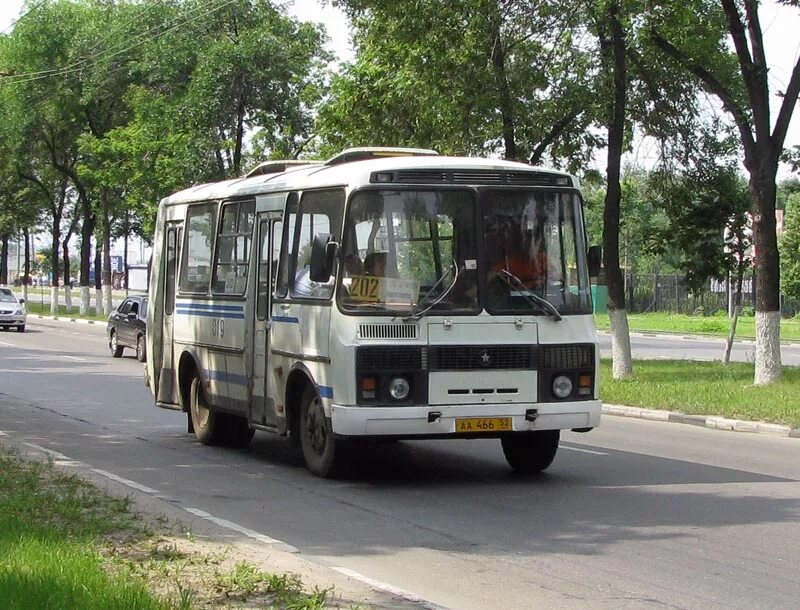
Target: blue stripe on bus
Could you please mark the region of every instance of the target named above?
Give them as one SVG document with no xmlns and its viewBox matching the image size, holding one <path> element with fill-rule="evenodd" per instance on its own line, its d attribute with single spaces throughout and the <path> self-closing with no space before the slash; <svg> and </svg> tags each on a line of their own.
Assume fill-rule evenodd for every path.
<svg viewBox="0 0 800 610">
<path fill-rule="evenodd" d="M 271 321 L 282 322 L 299 324 L 299 318 L 290 316 L 273 316 Z"/>
<path fill-rule="evenodd" d="M 220 370 L 206 369 L 205 372 L 208 379 L 215 381 L 226 382 L 237 385 L 247 386 L 247 376 L 239 375 Z"/>
<path fill-rule="evenodd" d="M 222 311 L 243 312 L 243 306 L 235 306 L 219 305 L 203 303 L 179 302 L 176 303 L 176 307 L 196 310 Z"/>
<path fill-rule="evenodd" d="M 229 319 L 244 319 L 244 313 L 237 313 L 213 311 L 189 310 L 176 307 L 176 313 L 178 314 L 196 316 L 201 316 L 222 318 Z"/>
<path fill-rule="evenodd" d="M 319 386 L 319 393 L 321 398 L 333 399 L 333 388 L 328 386 Z"/>
</svg>

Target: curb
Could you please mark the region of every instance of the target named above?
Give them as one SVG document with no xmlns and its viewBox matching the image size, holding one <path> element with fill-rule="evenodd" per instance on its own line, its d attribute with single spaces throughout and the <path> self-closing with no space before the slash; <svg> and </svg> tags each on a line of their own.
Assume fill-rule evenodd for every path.
<svg viewBox="0 0 800 610">
<path fill-rule="evenodd" d="M 659 337 L 677 339 L 692 341 L 713 341 L 726 342 L 726 337 L 721 337 L 716 335 L 696 334 L 686 334 L 672 333 L 664 331 L 632 331 L 628 334 L 632 337 L 647 338 L 654 338 Z M 754 338 L 735 338 L 734 343 L 754 345 L 756 342 Z M 800 342 L 793 340 L 781 340 L 780 345 L 789 347 L 800 346 Z M 611 330 L 604 329 L 597 331 L 599 335 L 611 336 Z"/>
<path fill-rule="evenodd" d="M 685 414 L 681 412 L 641 408 L 619 405 L 603 404 L 602 413 L 608 415 L 637 418 L 641 419 L 693 425 L 712 429 L 765 434 L 794 438 L 800 438 L 800 428 L 792 428 L 788 426 L 764 422 L 730 419 L 717 416 L 695 415 Z"/>
<path fill-rule="evenodd" d="M 91 324 L 103 324 L 102 321 L 84 319 L 60 316 L 51 316 L 39 314 L 28 314 L 28 317 L 34 317 L 40 319 L 46 319 L 50 320 L 70 322 L 74 323 Z"/>
</svg>

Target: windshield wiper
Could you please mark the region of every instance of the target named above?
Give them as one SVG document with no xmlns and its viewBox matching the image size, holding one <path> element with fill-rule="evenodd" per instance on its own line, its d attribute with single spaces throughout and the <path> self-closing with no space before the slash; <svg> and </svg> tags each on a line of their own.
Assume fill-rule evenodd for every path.
<svg viewBox="0 0 800 610">
<path fill-rule="evenodd" d="M 550 316 L 554 321 L 562 321 L 563 317 L 555 306 L 547 300 L 532 292 L 528 288 L 519 278 L 506 269 L 500 271 L 500 277 L 504 280 L 510 289 L 517 289 L 520 295 L 524 297 L 526 301 L 540 311 Z M 512 281 L 517 284 L 515 287 Z"/>
<path fill-rule="evenodd" d="M 452 290 L 456 283 L 460 274 L 456 261 L 453 259 L 451 268 L 439 278 L 429 290 L 419 299 L 417 303 L 407 315 L 401 318 L 404 322 L 411 319 L 418 320 L 426 313 L 447 297 Z M 453 281 L 442 294 L 439 298 L 434 301 L 425 309 L 421 310 L 422 306 L 439 286 L 443 283 L 443 281 L 449 274 L 452 269 L 454 273 Z"/>
</svg>

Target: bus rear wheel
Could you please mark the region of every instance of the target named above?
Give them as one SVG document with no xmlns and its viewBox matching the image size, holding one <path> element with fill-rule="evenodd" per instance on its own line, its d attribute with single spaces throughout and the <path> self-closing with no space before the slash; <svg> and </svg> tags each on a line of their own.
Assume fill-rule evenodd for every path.
<svg viewBox="0 0 800 610">
<path fill-rule="evenodd" d="M 220 414 L 210 408 L 205 398 L 200 378 L 196 375 L 192 380 L 190 391 L 190 411 L 189 415 L 196 438 L 204 445 L 216 445 L 224 443 L 226 439 L 226 430 L 224 414 Z"/>
<path fill-rule="evenodd" d="M 334 438 L 329 425 L 326 419 L 320 398 L 312 387 L 308 387 L 303 396 L 300 417 L 300 442 L 305 462 L 309 471 L 316 476 L 325 477 L 335 477 L 341 473 L 343 460 L 344 443 Z"/>
<path fill-rule="evenodd" d="M 550 466 L 557 452 L 560 435 L 560 430 L 540 430 L 542 431 L 519 432 L 507 434 L 501 437 L 501 443 L 504 455 L 508 463 L 514 471 L 527 474 L 541 472 Z"/>
</svg>

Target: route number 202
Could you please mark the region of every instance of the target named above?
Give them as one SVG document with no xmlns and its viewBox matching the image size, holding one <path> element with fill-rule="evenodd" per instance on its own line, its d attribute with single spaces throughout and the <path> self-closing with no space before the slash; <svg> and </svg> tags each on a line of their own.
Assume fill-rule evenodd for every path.
<svg viewBox="0 0 800 610">
<path fill-rule="evenodd" d="M 213 318 L 211 322 L 212 326 L 212 336 L 221 338 L 224 337 L 224 319 L 219 319 Z"/>
</svg>

